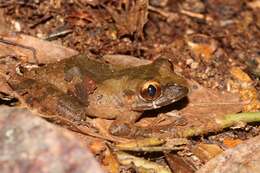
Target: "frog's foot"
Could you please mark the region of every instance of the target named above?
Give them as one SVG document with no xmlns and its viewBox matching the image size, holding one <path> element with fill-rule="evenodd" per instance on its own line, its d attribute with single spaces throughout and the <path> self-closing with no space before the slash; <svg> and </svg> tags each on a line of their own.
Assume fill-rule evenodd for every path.
<svg viewBox="0 0 260 173">
<path fill-rule="evenodd" d="M 151 133 L 149 129 L 147 128 L 139 127 L 134 125 L 134 124 L 127 122 L 118 121 L 114 121 L 109 128 L 109 132 L 113 135 L 118 136 L 130 138 L 139 137 L 147 137 Z"/>
</svg>

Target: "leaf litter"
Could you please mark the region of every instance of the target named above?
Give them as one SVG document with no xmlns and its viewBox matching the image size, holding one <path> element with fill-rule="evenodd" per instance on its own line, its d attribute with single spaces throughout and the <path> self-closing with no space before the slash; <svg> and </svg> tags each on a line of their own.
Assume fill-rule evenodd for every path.
<svg viewBox="0 0 260 173">
<path fill-rule="evenodd" d="M 73 29 L 72 33 L 58 36 L 58 40 L 68 47 L 63 47 L 59 44 L 41 40 L 34 37 L 21 34 L 7 34 L 2 32 L 0 38 L 6 40 L 35 49 L 40 63 L 51 63 L 81 53 L 90 52 L 98 57 L 109 54 L 117 63 L 121 64 L 122 58 L 129 60 L 133 56 L 140 57 L 145 59 L 152 60 L 161 55 L 168 56 L 175 64 L 177 71 L 192 81 L 190 86 L 192 91 L 187 100 L 183 102 L 178 111 L 165 113 L 157 117 L 144 117 L 138 123 L 141 131 L 148 127 L 151 137 L 155 136 L 166 141 L 173 141 L 172 137 L 190 137 L 204 135 L 206 138 L 231 126 L 246 129 L 245 123 L 259 121 L 259 97 L 258 86 L 255 76 L 245 82 L 240 76 L 245 76 L 244 72 L 240 72 L 247 55 L 253 58 L 258 56 L 255 53 L 257 40 L 250 38 L 244 37 L 248 26 L 240 27 L 240 23 L 233 23 L 232 15 L 225 11 L 218 11 L 223 4 L 231 9 L 231 13 L 238 10 L 241 4 L 235 4 L 223 2 L 209 2 L 200 4 L 198 0 L 193 2 L 198 6 L 190 6 L 186 1 L 178 4 L 186 9 L 179 9 L 169 1 L 165 3 L 176 12 L 170 12 L 166 10 L 167 5 L 161 3 L 158 7 L 152 6 L 155 2 L 142 1 L 132 2 L 128 1 L 110 2 L 102 1 L 88 2 L 78 1 L 79 7 L 88 6 L 82 17 L 77 17 L 83 13 L 73 13 L 75 21 L 68 20 L 68 23 L 57 22 L 63 27 L 55 25 L 55 21 L 62 17 L 53 12 L 50 17 L 40 17 L 40 22 L 30 21 L 30 17 L 15 21 L 8 10 L 18 9 L 16 15 L 32 16 L 36 14 L 24 11 L 31 3 L 25 3 L 23 7 L 15 3 L 0 3 L 4 10 L 3 14 L 8 16 L 5 22 L 9 23 L 14 31 L 24 30 L 28 34 L 48 38 L 55 32 L 59 33 L 60 28 L 66 28 L 62 31 Z M 59 124 L 84 134 L 92 135 L 107 141 L 107 146 L 112 147 L 111 154 L 118 152 L 113 142 L 120 144 L 124 142 L 126 146 L 131 148 L 131 142 L 138 143 L 143 140 L 141 136 L 137 141 L 131 139 L 127 139 L 111 136 L 104 125 L 112 122 L 110 120 L 90 120 L 93 126 L 87 127 L 81 127 L 65 120 Z M 3 81 L 9 75 L 10 67 L 16 68 L 17 58 L 24 63 L 31 63 L 35 62 L 32 51 L 16 46 L 0 43 L 0 53 L 2 58 L 15 57 L 15 64 L 1 63 L 1 77 L 1 92 L 13 95 Z M 187 138 L 190 142 L 182 144 L 187 146 L 186 149 L 178 149 L 176 157 L 182 159 L 187 157 L 193 142 L 200 144 L 200 139 Z M 250 22 L 251 9 L 258 11 L 256 5 L 252 2 L 247 4 L 250 9 L 238 16 L 242 21 L 246 20 Z M 234 26 L 238 26 L 242 36 L 236 36 L 226 37 L 230 40 L 224 40 L 222 28 L 227 32 L 231 32 Z M 190 30 L 191 34 L 185 34 L 183 30 L 172 30 L 169 26 L 169 21 L 175 21 L 172 28 L 179 27 L 183 29 L 187 23 L 193 24 Z M 58 2 L 49 4 L 54 11 L 60 8 L 62 13 L 71 4 Z M 143 172 L 145 168 L 138 166 L 140 158 L 126 154 L 135 164 L 137 171 Z M 42 13 L 41 9 L 48 10 L 48 5 L 41 3 L 33 4 L 32 8 L 37 9 L 37 13 Z M 229 66 L 226 60 L 229 55 L 231 64 L 239 66 L 237 70 L 228 70 Z M 247 47 L 238 47 L 238 40 L 242 40 L 247 45 L 252 45 L 248 51 L 244 51 Z M 137 19 L 138 15 L 134 14 L 136 9 L 141 9 L 141 18 Z M 214 37 L 212 29 L 206 30 L 209 26 L 218 29 Z M 107 171 L 116 172 L 117 166 L 111 166 Z M 198 21 L 206 22 L 205 28 L 198 26 Z M 194 152 L 190 158 L 193 164 L 201 165 L 194 160 Z M 209 9 L 207 16 L 200 14 L 205 8 Z M 111 156 L 114 165 L 118 165 L 116 157 Z M 234 91 L 239 91 L 240 95 L 236 93 L 228 93 L 223 90 Z M 166 152 L 165 142 L 159 145 Z M 82 27 L 87 27 L 87 33 L 81 32 Z M 127 16 L 129 20 L 122 22 L 123 16 Z M 235 55 L 240 55 L 239 60 L 234 60 Z M 104 151 L 100 150 L 99 155 L 106 155 Z M 176 34 L 173 40 L 168 34 Z M 200 29 L 203 34 L 194 34 Z M 203 148 L 207 153 L 212 154 L 210 150 Z M 229 46 L 236 51 L 230 53 Z M 100 11 L 93 8 L 100 5 Z M 146 160 L 141 160 L 142 164 L 146 165 Z M 158 33 L 163 30 L 164 37 Z M 219 142 L 209 140 L 210 144 Z M 155 165 L 154 171 L 161 167 Z M 141 147 L 150 147 L 150 143 Z M 138 146 L 132 145 L 133 151 Z M 244 113 L 234 114 L 243 110 Z M 107 18 L 102 18 L 102 12 Z M 65 16 L 65 21 L 71 17 Z M 111 149 L 106 148 L 106 154 Z M 161 160 L 156 156 L 151 158 Z M 182 24 L 181 19 L 187 20 Z M 185 156 L 180 153 L 186 151 Z M 210 90 L 206 87 L 216 88 Z M 80 25 L 73 22 L 81 22 Z M 83 41 L 80 44 L 77 39 Z M 119 61 L 115 54 L 119 55 Z M 187 37 L 181 38 L 182 34 Z M 216 22 L 210 19 L 215 18 Z M 92 31 L 97 28 L 96 32 Z M 256 31 L 256 35 L 260 33 Z M 253 156 L 257 157 L 257 153 Z"/>
</svg>

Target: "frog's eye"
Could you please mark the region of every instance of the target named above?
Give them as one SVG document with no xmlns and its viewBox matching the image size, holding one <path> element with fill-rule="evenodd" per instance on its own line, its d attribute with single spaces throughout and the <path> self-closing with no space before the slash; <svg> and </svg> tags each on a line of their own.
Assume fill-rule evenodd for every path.
<svg viewBox="0 0 260 173">
<path fill-rule="evenodd" d="M 144 83 L 141 88 L 140 94 L 143 99 L 147 100 L 151 101 L 149 100 L 154 100 L 158 98 L 161 94 L 161 88 L 160 83 L 159 83 L 155 81 L 148 81 Z"/>
</svg>

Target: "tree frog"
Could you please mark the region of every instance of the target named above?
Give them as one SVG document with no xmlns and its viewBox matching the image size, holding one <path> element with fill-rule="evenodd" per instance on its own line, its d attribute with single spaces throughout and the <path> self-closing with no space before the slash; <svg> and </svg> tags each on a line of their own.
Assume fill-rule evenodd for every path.
<svg viewBox="0 0 260 173">
<path fill-rule="evenodd" d="M 139 66 L 126 68 L 122 69 L 117 66 L 95 60 L 90 59 L 85 55 L 77 55 L 77 56 L 54 63 L 45 65 L 39 68 L 29 69 L 22 69 L 22 74 L 17 74 L 9 78 L 8 83 L 14 91 L 16 91 L 26 105 L 34 109 L 43 114 L 50 115 L 58 115 L 69 120 L 82 122 L 88 117 L 96 117 L 108 119 L 116 119 L 115 123 L 111 124 L 110 130 L 112 134 L 120 134 L 120 122 L 132 124 L 136 121 L 145 110 L 150 110 L 159 108 L 170 104 L 179 100 L 187 95 L 188 89 L 185 79 L 174 73 L 172 63 L 167 60 L 162 58 L 156 59 L 153 63 Z"/>
</svg>

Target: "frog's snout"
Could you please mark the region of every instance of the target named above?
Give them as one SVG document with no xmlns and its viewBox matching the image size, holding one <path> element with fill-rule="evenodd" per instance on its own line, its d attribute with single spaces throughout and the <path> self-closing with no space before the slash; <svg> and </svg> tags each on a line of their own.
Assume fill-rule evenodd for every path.
<svg viewBox="0 0 260 173">
<path fill-rule="evenodd" d="M 164 88 L 162 97 L 159 98 L 153 102 L 153 108 L 160 108 L 160 107 L 168 105 L 177 101 L 183 98 L 188 95 L 189 90 L 186 86 L 176 85 L 172 85 Z"/>
<path fill-rule="evenodd" d="M 166 99 L 171 100 L 171 102 L 173 102 L 177 101 L 186 96 L 187 96 L 188 92 L 189 92 L 189 90 L 186 86 L 176 85 L 170 85 L 172 86 L 167 86 L 164 91 L 164 95 Z"/>
</svg>

